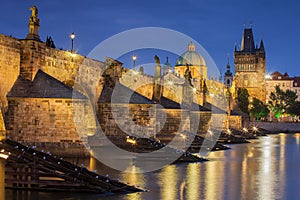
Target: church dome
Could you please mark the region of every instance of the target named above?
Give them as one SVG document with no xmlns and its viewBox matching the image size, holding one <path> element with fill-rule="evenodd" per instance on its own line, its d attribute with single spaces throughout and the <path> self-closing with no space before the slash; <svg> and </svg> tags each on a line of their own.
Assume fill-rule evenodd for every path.
<svg viewBox="0 0 300 200">
<path fill-rule="evenodd" d="M 185 65 L 194 66 L 206 66 L 206 63 L 204 59 L 199 53 L 195 51 L 195 46 L 191 41 L 188 46 L 188 50 L 179 57 L 176 62 L 176 66 L 187 66 Z"/>
</svg>

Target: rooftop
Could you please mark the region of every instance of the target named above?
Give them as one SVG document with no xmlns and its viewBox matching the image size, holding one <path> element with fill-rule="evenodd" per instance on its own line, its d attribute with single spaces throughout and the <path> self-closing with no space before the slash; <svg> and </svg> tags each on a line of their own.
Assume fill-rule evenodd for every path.
<svg viewBox="0 0 300 200">
<path fill-rule="evenodd" d="M 28 80 L 21 76 L 19 76 L 12 88 L 10 92 L 7 94 L 7 98 L 12 98 L 16 97 L 21 98 L 63 98 L 70 99 L 74 98 L 77 99 L 87 99 L 84 95 L 63 83 L 42 71 L 43 70 L 38 70 L 38 71 L 33 81 Z"/>
</svg>

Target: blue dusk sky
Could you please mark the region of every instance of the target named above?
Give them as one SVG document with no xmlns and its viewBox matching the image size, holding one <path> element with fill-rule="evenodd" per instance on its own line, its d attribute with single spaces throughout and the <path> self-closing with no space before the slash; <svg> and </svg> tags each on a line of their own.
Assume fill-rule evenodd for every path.
<svg viewBox="0 0 300 200">
<path fill-rule="evenodd" d="M 233 53 L 235 43 L 240 44 L 245 22 L 248 26 L 252 21 L 255 42 L 259 44 L 260 39 L 264 40 L 267 57 L 267 72 L 273 72 L 277 70 L 281 72 L 288 72 L 290 76 L 300 75 L 300 64 L 298 58 L 300 54 L 300 1 L 248 0 L 175 0 L 104 0 L 88 0 L 82 1 L 70 0 L 32 1 L 28 0 L 24 1 L 10 0 L 1 3 L 0 12 L 0 33 L 18 38 L 25 38 L 28 31 L 27 25 L 30 14 L 29 7 L 33 5 L 37 6 L 39 10 L 39 17 L 41 25 L 38 33 L 44 42 L 47 35 L 52 36 L 57 48 L 70 49 L 71 45 L 69 36 L 71 32 L 76 32 L 75 48 L 80 54 L 87 55 L 101 42 L 114 35 L 133 28 L 150 27 L 160 27 L 174 30 L 182 33 L 192 38 L 204 47 L 221 71 L 224 72 L 229 53 L 231 66 L 233 66 Z M 121 62 L 127 63 L 130 59 L 131 53 L 121 57 Z M 171 65 L 175 65 L 175 57 L 169 56 Z M 146 57 L 136 62 L 149 62 Z M 164 58 L 166 52 L 160 52 Z M 153 55 L 149 56 L 153 60 Z M 186 49 L 186 46 L 181 49 Z"/>
</svg>

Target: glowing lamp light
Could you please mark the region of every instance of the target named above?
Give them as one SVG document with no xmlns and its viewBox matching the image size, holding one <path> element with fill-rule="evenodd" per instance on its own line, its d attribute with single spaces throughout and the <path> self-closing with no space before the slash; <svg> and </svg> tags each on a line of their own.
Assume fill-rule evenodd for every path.
<svg viewBox="0 0 300 200">
<path fill-rule="evenodd" d="M 229 129 L 227 129 L 227 133 L 230 135 L 231 134 L 231 130 Z"/>
<path fill-rule="evenodd" d="M 10 155 L 4 154 L 4 149 L 2 149 L 0 154 L 0 158 L 7 159 L 9 156 Z"/>
<path fill-rule="evenodd" d="M 134 55 L 132 57 L 133 62 L 134 70 L 136 70 L 136 61 L 137 57 L 138 56 Z"/>
<path fill-rule="evenodd" d="M 70 37 L 71 39 L 75 39 L 75 33 L 73 33 L 75 32 L 71 33 Z"/>
<path fill-rule="evenodd" d="M 253 129 L 253 131 L 258 131 L 258 128 L 254 126 Z"/>
<path fill-rule="evenodd" d="M 244 132 L 248 132 L 248 129 L 244 127 L 243 130 Z"/>
<path fill-rule="evenodd" d="M 194 93 L 195 92 L 198 90 L 195 88 L 192 89 Z"/>
<path fill-rule="evenodd" d="M 136 145 L 136 140 L 132 139 L 128 137 L 126 138 L 126 142 L 134 145 L 135 143 Z"/>
<path fill-rule="evenodd" d="M 179 135 L 184 139 L 186 138 L 186 135 L 182 134 Z"/>
<path fill-rule="evenodd" d="M 72 43 L 71 50 L 72 54 L 74 51 L 74 44 L 75 34 L 73 31 L 73 34 L 72 32 L 70 36 L 71 40 L 71 45 Z"/>
</svg>

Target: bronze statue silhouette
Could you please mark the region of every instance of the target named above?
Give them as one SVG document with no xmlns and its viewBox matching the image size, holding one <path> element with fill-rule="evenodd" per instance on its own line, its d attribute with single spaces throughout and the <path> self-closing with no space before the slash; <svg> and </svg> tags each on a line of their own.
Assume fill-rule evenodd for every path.
<svg viewBox="0 0 300 200">
<path fill-rule="evenodd" d="M 157 65 L 160 65 L 160 60 L 158 56 L 156 55 L 155 54 L 154 58 Z"/>
<path fill-rule="evenodd" d="M 192 77 L 191 72 L 188 65 L 187 66 L 187 67 L 185 71 L 184 77 L 189 84 L 189 85 L 193 87 L 192 80 L 191 81 Z"/>
</svg>

